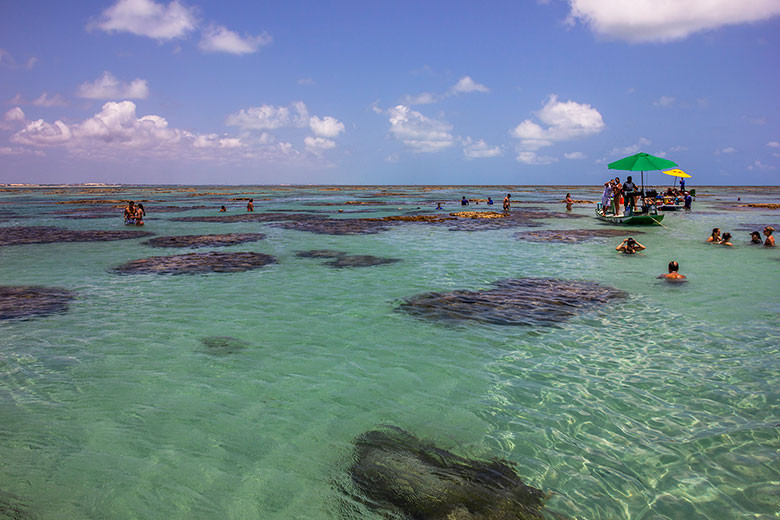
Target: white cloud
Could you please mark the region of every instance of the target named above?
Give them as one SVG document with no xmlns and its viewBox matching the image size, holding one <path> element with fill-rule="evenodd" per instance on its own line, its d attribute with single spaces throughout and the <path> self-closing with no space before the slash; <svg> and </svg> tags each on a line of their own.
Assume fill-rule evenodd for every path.
<svg viewBox="0 0 780 520">
<path fill-rule="evenodd" d="M 39 97 L 32 101 L 32 104 L 36 106 L 48 107 L 59 106 L 66 106 L 67 104 L 60 94 L 56 94 L 50 97 L 45 91 Z"/>
<path fill-rule="evenodd" d="M 257 52 L 261 46 L 262 47 L 271 43 L 272 39 L 268 34 L 264 33 L 254 36 L 246 36 L 242 37 L 223 26 L 217 25 L 212 25 L 203 31 L 202 37 L 198 47 L 205 52 L 224 52 L 234 54 L 245 54 Z"/>
<path fill-rule="evenodd" d="M 780 142 L 776 141 L 771 141 L 767 143 L 767 146 L 773 148 L 780 148 Z"/>
<path fill-rule="evenodd" d="M 263 105 L 259 107 L 250 107 L 229 115 L 226 120 L 227 126 L 235 126 L 245 130 L 268 130 L 286 127 L 306 127 L 309 123 L 309 117 L 307 107 L 303 102 L 299 101 L 290 104 L 289 106 L 281 106 Z"/>
<path fill-rule="evenodd" d="M 407 105 L 398 105 L 387 111 L 389 116 L 390 132 L 393 136 L 414 152 L 427 153 L 440 151 L 452 145 L 454 137 L 450 134 L 451 125 L 426 117 L 419 112 L 412 110 Z"/>
<path fill-rule="evenodd" d="M 311 151 L 318 152 L 325 150 L 334 148 L 337 144 L 333 141 L 322 137 L 316 137 L 308 136 L 304 139 L 304 143 L 307 149 Z"/>
<path fill-rule="evenodd" d="M 197 20 L 194 8 L 187 8 L 178 1 L 174 0 L 166 6 L 156 3 L 151 0 L 118 0 L 115 4 L 103 11 L 99 20 L 89 25 L 88 28 L 96 27 L 107 32 L 129 32 L 136 35 L 149 37 L 158 40 L 169 40 L 183 37 L 196 28 Z"/>
<path fill-rule="evenodd" d="M 129 83 L 121 82 L 109 72 L 105 71 L 102 76 L 97 79 L 93 82 L 87 82 L 83 83 L 78 87 L 77 94 L 80 97 L 90 99 L 116 99 L 120 98 L 129 99 L 146 99 L 149 95 L 148 81 L 137 78 Z"/>
<path fill-rule="evenodd" d="M 244 147 L 244 145 L 239 138 L 221 137 L 213 133 L 211 134 L 202 134 L 195 137 L 193 141 L 193 146 L 196 148 L 228 148 L 232 149 Z"/>
<path fill-rule="evenodd" d="M 418 105 L 429 104 L 437 102 L 438 100 L 437 96 L 431 93 L 423 92 L 423 93 L 413 96 L 408 95 L 404 97 L 402 104 L 409 105 Z"/>
<path fill-rule="evenodd" d="M 321 119 L 316 116 L 312 116 L 309 121 L 309 125 L 314 134 L 321 137 L 333 138 L 337 136 L 345 130 L 344 124 L 331 116 L 326 116 Z"/>
<path fill-rule="evenodd" d="M 564 153 L 564 156 L 566 159 L 575 160 L 585 159 L 585 155 L 581 152 L 573 152 L 569 153 Z"/>
<path fill-rule="evenodd" d="M 487 158 L 496 157 L 502 155 L 502 152 L 499 146 L 489 146 L 484 140 L 472 141 L 471 136 L 461 140 L 463 147 L 464 156 L 470 159 L 479 158 Z"/>
<path fill-rule="evenodd" d="M 747 169 L 750 170 L 762 170 L 766 171 L 771 170 L 775 170 L 777 166 L 762 163 L 761 161 L 757 159 L 750 165 L 748 165 Z"/>
<path fill-rule="evenodd" d="M 656 106 L 667 107 L 673 105 L 676 100 L 676 98 L 669 96 L 662 96 L 652 104 Z"/>
<path fill-rule="evenodd" d="M 688 149 L 689 148 L 683 145 L 678 145 L 670 148 L 670 151 L 673 152 L 687 151 Z"/>
<path fill-rule="evenodd" d="M 17 106 L 4 113 L 2 121 L 0 121 L 0 129 L 7 130 L 11 130 L 27 123 L 26 117 L 21 108 Z"/>
<path fill-rule="evenodd" d="M 748 2 L 737 2 L 732 0 L 633 0 L 629 2 L 620 0 L 569 0 L 571 8 L 568 19 L 572 24 L 578 21 L 590 27 L 593 32 L 606 38 L 623 40 L 631 42 L 669 41 L 682 39 L 693 33 L 714 29 L 727 25 L 757 22 L 780 14 L 780 3 L 776 0 L 752 0 Z"/>
<path fill-rule="evenodd" d="M 31 150 L 26 148 L 20 147 L 6 147 L 0 147 L 0 155 L 25 155 L 32 154 L 38 156 L 44 156 L 43 152 L 39 150 Z"/>
<path fill-rule="evenodd" d="M 554 163 L 558 161 L 558 159 L 554 157 L 548 156 L 538 156 L 535 152 L 531 151 L 519 151 L 517 157 L 517 161 L 520 162 L 531 165 L 546 165 Z"/>
<path fill-rule="evenodd" d="M 618 147 L 614 148 L 610 151 L 610 155 L 618 155 L 622 156 L 627 155 L 632 155 L 637 153 L 641 151 L 642 147 L 646 147 L 652 143 L 648 138 L 640 137 L 637 143 L 624 147 Z"/>
<path fill-rule="evenodd" d="M 521 147 L 526 150 L 533 151 L 560 141 L 565 141 L 601 132 L 605 126 L 601 114 L 594 108 L 587 104 L 581 104 L 573 101 L 559 102 L 556 95 L 550 95 L 546 104 L 536 115 L 546 128 L 529 119 L 523 121 L 516 127 L 509 132 L 512 136 L 521 140 Z"/>
<path fill-rule="evenodd" d="M 723 149 L 722 148 L 721 153 L 728 154 L 736 152 L 736 149 L 733 147 L 727 147 Z"/>
<path fill-rule="evenodd" d="M 487 86 L 474 82 L 470 76 L 463 76 L 452 88 L 451 86 L 450 92 L 454 94 L 477 92 L 487 93 L 489 90 Z"/>
</svg>

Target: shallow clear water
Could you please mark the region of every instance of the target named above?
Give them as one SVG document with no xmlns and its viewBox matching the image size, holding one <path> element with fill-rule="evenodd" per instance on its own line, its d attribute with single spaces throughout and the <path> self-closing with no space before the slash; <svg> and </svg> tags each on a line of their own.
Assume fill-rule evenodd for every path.
<svg viewBox="0 0 780 520">
<path fill-rule="evenodd" d="M 67 313 L 23 321 L 0 321 L 0 503 L 20 503 L 34 518 L 343 518 L 338 483 L 347 481 L 354 437 L 381 424 L 393 424 L 462 456 L 513 460 L 525 482 L 551 493 L 548 509 L 572 518 L 776 518 L 780 507 L 780 296 L 780 251 L 747 245 L 746 223 L 757 229 L 780 222 L 778 210 L 745 210 L 722 204 L 731 201 L 778 202 L 780 189 L 701 188 L 692 213 L 667 214 L 664 225 L 634 236 L 649 249 L 635 257 L 614 252 L 615 237 L 567 245 L 517 240 L 517 228 L 468 232 L 421 224 L 402 225 L 374 235 L 331 236 L 278 228 L 268 224 L 174 222 L 171 217 L 214 214 L 213 210 L 150 214 L 144 229 L 159 235 L 263 231 L 266 240 L 218 249 L 273 254 L 279 263 L 248 272 L 186 276 L 116 275 L 108 270 L 131 259 L 190 251 L 151 248 L 134 241 L 0 246 L 0 285 L 44 285 L 68 288 L 78 295 Z M 416 319 L 394 310 L 403 299 L 423 292 L 487 288 L 495 280 L 529 276 L 597 281 L 630 292 L 630 299 L 592 309 L 554 327 L 510 327 L 467 322 L 453 326 Z M 343 218 L 398 214 L 445 199 L 453 211 L 462 195 L 500 199 L 507 188 L 387 188 L 386 206 L 323 206 L 307 203 L 357 200 L 382 189 L 328 191 L 315 187 L 231 187 L 225 199 L 148 192 L 141 187 L 102 197 L 164 199 L 164 204 L 219 205 L 250 192 L 259 212 L 279 209 L 328 210 Z M 74 220 L 43 213 L 65 208 L 50 201 L 97 197 L 78 190 L 0 193 L 0 226 L 49 225 L 74 229 L 124 229 L 118 218 Z M 316 259 L 296 258 L 295 252 L 321 248 L 404 260 L 397 264 L 334 270 Z M 566 190 L 576 199 L 598 199 L 596 189 L 515 187 L 512 198 L 558 212 Z M 582 219 L 546 219 L 543 225 L 555 229 L 601 228 L 590 205 L 574 205 Z M 200 340 L 209 336 L 231 336 L 247 342 L 246 348 L 215 357 Z M 735 248 L 716 247 L 703 242 L 715 225 L 734 234 Z M 689 282 L 674 286 L 655 279 L 674 258 Z M 230 214 L 243 212 L 243 201 L 230 202 Z"/>
</svg>

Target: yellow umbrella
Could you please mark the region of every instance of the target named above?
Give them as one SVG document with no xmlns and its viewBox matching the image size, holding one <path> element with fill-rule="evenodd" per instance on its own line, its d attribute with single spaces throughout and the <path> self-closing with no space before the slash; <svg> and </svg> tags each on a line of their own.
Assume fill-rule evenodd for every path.
<svg viewBox="0 0 780 520">
<path fill-rule="evenodd" d="M 674 169 L 670 170 L 661 172 L 663 173 L 672 176 L 676 177 L 685 178 L 691 178 L 692 176 L 686 173 L 679 169 Z"/>
</svg>

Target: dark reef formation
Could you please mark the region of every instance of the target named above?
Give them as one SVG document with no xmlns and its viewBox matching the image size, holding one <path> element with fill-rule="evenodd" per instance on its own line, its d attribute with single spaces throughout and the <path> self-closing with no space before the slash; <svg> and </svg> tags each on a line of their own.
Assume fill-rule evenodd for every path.
<svg viewBox="0 0 780 520">
<path fill-rule="evenodd" d="M 313 250 L 296 253 L 297 257 L 304 258 L 333 259 L 323 264 L 336 268 L 367 267 L 400 262 L 400 259 L 376 257 L 369 255 L 350 255 L 344 252 L 328 250 Z"/>
<path fill-rule="evenodd" d="M 243 350 L 249 346 L 250 344 L 240 339 L 228 336 L 209 336 L 201 339 L 201 343 L 206 347 L 206 353 L 215 356 L 225 356 L 237 353 Z"/>
<path fill-rule="evenodd" d="M 356 460 L 350 469 L 351 480 L 358 492 L 352 498 L 386 518 L 417 520 L 542 520 L 546 493 L 522 482 L 511 463 L 503 461 L 482 461 L 464 458 L 425 442 L 396 427 L 387 427 L 362 433 L 355 441 Z"/>
<path fill-rule="evenodd" d="M 499 325 L 550 325 L 567 319 L 578 313 L 617 298 L 625 298 L 627 293 L 592 282 L 543 278 L 521 278 L 504 280 L 494 283 L 494 288 L 476 291 L 464 290 L 425 293 L 408 299 L 399 306 L 399 310 L 421 319 L 447 322 L 455 324 L 463 320 L 468 320 Z"/>
<path fill-rule="evenodd" d="M 535 242 L 552 242 L 573 243 L 601 237 L 609 237 L 626 236 L 629 234 L 640 234 L 644 232 L 633 230 L 629 233 L 624 229 L 576 229 L 574 230 L 543 230 L 525 231 L 516 233 L 515 237 L 519 239 Z"/>
<path fill-rule="evenodd" d="M 0 246 L 28 244 L 40 244 L 60 242 L 78 242 L 109 241 L 140 238 L 153 235 L 151 233 L 137 230 L 129 231 L 103 230 L 72 230 L 46 226 L 14 226 L 0 228 Z"/>
<path fill-rule="evenodd" d="M 132 261 L 119 266 L 112 270 L 117 274 L 169 274 L 174 275 L 191 274 L 239 272 L 256 269 L 266 265 L 276 263 L 276 259 L 269 255 L 251 252 L 206 252 L 167 256 L 156 256 Z"/>
<path fill-rule="evenodd" d="M 186 222 L 234 223 L 237 222 L 269 222 L 292 221 L 306 221 L 312 219 L 321 219 L 322 217 L 315 213 L 307 213 L 299 212 L 295 213 L 281 212 L 271 212 L 267 213 L 257 212 L 248 212 L 244 213 L 229 215 L 218 215 L 200 216 L 180 217 L 169 219 L 173 221 Z"/>
<path fill-rule="evenodd" d="M 266 235 L 259 233 L 232 233 L 228 234 L 192 235 L 155 237 L 141 243 L 153 247 L 168 247 L 181 248 L 188 247 L 192 248 L 229 246 L 248 242 L 257 241 L 264 239 Z"/>
<path fill-rule="evenodd" d="M 25 319 L 67 312 L 69 303 L 74 299 L 74 294 L 67 290 L 59 288 L 36 286 L 0 286 L 0 320 Z"/>
</svg>

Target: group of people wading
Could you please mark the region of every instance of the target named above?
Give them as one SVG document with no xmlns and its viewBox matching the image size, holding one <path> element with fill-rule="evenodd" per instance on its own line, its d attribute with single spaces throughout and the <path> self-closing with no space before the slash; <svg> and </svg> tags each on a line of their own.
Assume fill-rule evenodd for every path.
<svg viewBox="0 0 780 520">
<path fill-rule="evenodd" d="M 143 218 L 145 217 L 145 211 L 142 203 L 136 204 L 131 199 L 128 203 L 124 210 L 124 220 L 126 225 L 130 225 L 143 226 L 144 224 Z"/>
</svg>

